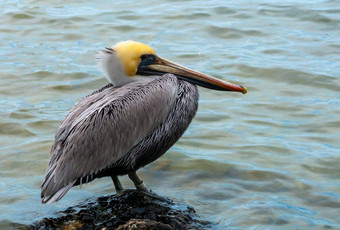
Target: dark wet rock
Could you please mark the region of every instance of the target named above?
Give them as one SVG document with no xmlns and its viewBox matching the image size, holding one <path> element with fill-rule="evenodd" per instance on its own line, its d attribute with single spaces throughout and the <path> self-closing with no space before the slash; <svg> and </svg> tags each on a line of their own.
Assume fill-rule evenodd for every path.
<svg viewBox="0 0 340 230">
<path fill-rule="evenodd" d="M 170 230 L 173 228 L 168 224 L 166 224 L 151 220 L 147 219 L 130 219 L 126 224 L 118 226 L 117 230 L 133 230 L 137 229 L 142 230 Z"/>
<path fill-rule="evenodd" d="M 64 211 L 59 213 L 59 217 L 51 218 L 45 218 L 38 222 L 30 226 L 20 226 L 20 229 L 32 229 L 36 230 L 51 229 L 79 230 L 92 229 L 108 230 L 113 229 L 125 230 L 136 229 L 158 229 L 162 230 L 177 229 L 199 229 L 211 227 L 211 223 L 206 221 L 200 220 L 197 216 L 194 209 L 187 205 L 173 202 L 169 200 L 162 201 L 148 196 L 133 189 L 120 197 L 113 195 L 105 196 L 89 200 L 77 206 L 68 208 Z"/>
</svg>

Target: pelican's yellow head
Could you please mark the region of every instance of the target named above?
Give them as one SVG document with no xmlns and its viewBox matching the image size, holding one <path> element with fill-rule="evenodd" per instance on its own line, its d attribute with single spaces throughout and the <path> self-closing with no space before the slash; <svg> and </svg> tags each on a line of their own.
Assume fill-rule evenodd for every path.
<svg viewBox="0 0 340 230">
<path fill-rule="evenodd" d="M 162 76 L 167 73 L 175 74 L 178 79 L 187 81 L 207 88 L 226 91 L 236 91 L 246 93 L 247 91 L 245 87 L 240 86 L 229 83 L 213 77 L 184 67 L 159 56 L 155 53 L 154 49 L 149 46 L 139 42 L 131 41 L 118 42 L 116 45 L 111 48 L 107 48 L 99 52 L 97 56 L 101 67 L 106 74 L 108 80 L 116 86 L 122 86 L 131 82 L 145 79 L 143 77 L 152 77 Z M 137 75 L 139 77 L 132 77 Z"/>
<path fill-rule="evenodd" d="M 141 61 L 141 57 L 144 55 L 154 55 L 156 54 L 154 50 L 154 49 L 149 46 L 142 43 L 129 40 L 130 41 L 125 41 L 117 43 L 113 48 L 114 52 L 115 50 L 118 57 L 119 57 L 123 67 L 124 71 L 127 76 L 134 76 L 137 72 L 139 64 L 140 66 Z"/>
</svg>

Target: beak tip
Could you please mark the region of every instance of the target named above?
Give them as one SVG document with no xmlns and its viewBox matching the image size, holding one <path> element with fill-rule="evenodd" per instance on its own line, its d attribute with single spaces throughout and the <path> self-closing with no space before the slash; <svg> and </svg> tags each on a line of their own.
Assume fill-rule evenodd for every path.
<svg viewBox="0 0 340 230">
<path fill-rule="evenodd" d="M 243 86 L 239 86 L 243 89 L 242 92 L 243 94 L 247 94 L 247 88 Z"/>
</svg>

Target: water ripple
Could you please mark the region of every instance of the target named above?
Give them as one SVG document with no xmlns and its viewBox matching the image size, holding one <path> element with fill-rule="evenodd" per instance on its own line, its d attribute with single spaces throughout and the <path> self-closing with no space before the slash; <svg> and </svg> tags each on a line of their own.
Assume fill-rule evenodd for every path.
<svg viewBox="0 0 340 230">
<path fill-rule="evenodd" d="M 0 123 L 0 228 L 8 228 L 11 222 L 29 223 L 54 214 L 58 211 L 89 197 L 114 192 L 110 180 L 97 180 L 81 189 L 75 188 L 61 201 L 52 206 L 41 206 L 39 197 L 41 180 L 46 169 L 55 131 L 67 113 L 79 99 L 107 83 L 95 65 L 95 51 L 114 44 L 118 41 L 128 39 L 140 40 L 153 46 L 160 55 L 192 68 L 231 82 L 247 86 L 249 93 L 245 95 L 213 91 L 200 88 L 200 104 L 197 116 L 183 137 L 165 156 L 142 170 L 141 176 L 153 190 L 172 199 L 191 204 L 202 217 L 219 223 L 217 228 L 302 229 L 340 228 L 338 213 L 340 205 L 339 157 L 340 99 L 339 63 L 340 43 L 340 10 L 336 1 L 293 1 L 275 2 L 270 0 L 233 2 L 211 1 L 165 1 L 161 2 L 115 1 L 102 0 L 84 3 L 77 1 L 58 1 L 50 2 L 38 0 L 22 1 L 4 0 L 0 12 L 0 60 L 0 114 L 2 119 Z M 128 188 L 131 182 L 123 176 L 122 181 Z"/>
</svg>

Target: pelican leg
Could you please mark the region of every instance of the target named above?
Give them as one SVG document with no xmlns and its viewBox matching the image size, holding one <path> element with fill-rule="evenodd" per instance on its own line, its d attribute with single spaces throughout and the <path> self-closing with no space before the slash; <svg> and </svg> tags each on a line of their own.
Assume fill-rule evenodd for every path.
<svg viewBox="0 0 340 230">
<path fill-rule="evenodd" d="M 132 172 L 128 173 L 129 178 L 132 180 L 136 188 L 141 191 L 148 192 L 149 192 L 146 188 L 143 182 L 138 176 L 135 171 Z"/>
<path fill-rule="evenodd" d="M 117 176 L 111 176 L 112 180 L 114 184 L 117 195 L 120 196 L 124 194 L 124 189 L 119 180 Z"/>
<path fill-rule="evenodd" d="M 153 198 L 164 202 L 171 203 L 172 203 L 172 201 L 166 198 L 160 196 L 150 190 L 150 191 L 146 188 L 143 182 L 138 176 L 135 171 L 128 173 L 129 178 L 133 181 L 137 190 L 146 195 Z"/>
</svg>

